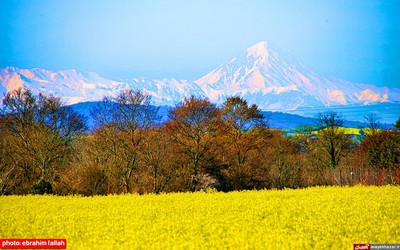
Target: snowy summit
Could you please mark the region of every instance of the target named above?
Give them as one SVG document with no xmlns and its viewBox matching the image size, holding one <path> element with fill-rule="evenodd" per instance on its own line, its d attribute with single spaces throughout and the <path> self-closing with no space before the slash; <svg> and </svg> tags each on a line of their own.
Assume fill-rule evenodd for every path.
<svg viewBox="0 0 400 250">
<path fill-rule="evenodd" d="M 189 96 L 205 97 L 216 103 L 222 103 L 227 97 L 237 95 L 246 99 L 249 103 L 256 104 L 263 110 L 292 110 L 302 107 L 324 107 L 342 105 L 363 105 L 387 102 L 400 102 L 400 88 L 377 87 L 373 85 L 352 83 L 347 81 L 327 78 L 312 71 L 265 41 L 255 44 L 233 58 L 220 65 L 214 70 L 195 81 L 191 82 L 185 80 L 167 79 L 154 80 L 142 78 L 137 78 L 127 81 L 116 81 L 105 78 L 93 72 L 80 72 L 76 70 L 51 71 L 43 69 L 22 69 L 11 67 L 0 69 L 0 94 L 22 87 L 31 90 L 35 93 L 41 92 L 47 94 L 61 96 L 66 104 L 71 104 L 88 101 L 99 101 L 105 96 L 113 95 L 124 89 L 140 90 L 152 96 L 152 100 L 155 105 L 165 105 L 172 106 Z"/>
</svg>

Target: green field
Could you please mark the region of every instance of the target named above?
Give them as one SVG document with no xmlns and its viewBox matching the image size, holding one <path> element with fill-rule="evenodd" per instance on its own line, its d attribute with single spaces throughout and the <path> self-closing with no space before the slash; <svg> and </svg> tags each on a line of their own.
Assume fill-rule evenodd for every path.
<svg viewBox="0 0 400 250">
<path fill-rule="evenodd" d="M 347 127 L 340 127 L 340 131 L 343 131 L 344 134 L 355 135 L 359 135 L 361 130 L 365 133 L 369 134 L 369 129 L 367 128 L 362 128 L 364 129 L 359 128 Z M 318 134 L 318 131 L 314 131 L 313 134 Z"/>
<path fill-rule="evenodd" d="M 400 187 L 389 186 L 377 187 L 355 186 L 357 187 L 319 187 L 295 190 L 250 191 L 225 193 L 216 192 L 178 193 L 155 195 L 122 195 L 87 197 L 69 196 L 65 197 L 49 196 L 0 196 L 0 238 L 67 238 L 67 249 L 239 249 L 353 249 L 353 243 L 400 243 Z"/>
</svg>

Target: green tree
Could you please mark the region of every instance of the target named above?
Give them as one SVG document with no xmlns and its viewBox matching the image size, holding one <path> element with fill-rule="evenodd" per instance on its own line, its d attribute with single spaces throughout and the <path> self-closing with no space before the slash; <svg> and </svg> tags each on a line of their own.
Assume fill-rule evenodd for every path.
<svg viewBox="0 0 400 250">
<path fill-rule="evenodd" d="M 396 122 L 395 121 L 394 128 L 399 129 L 400 129 L 400 116 Z"/>
</svg>

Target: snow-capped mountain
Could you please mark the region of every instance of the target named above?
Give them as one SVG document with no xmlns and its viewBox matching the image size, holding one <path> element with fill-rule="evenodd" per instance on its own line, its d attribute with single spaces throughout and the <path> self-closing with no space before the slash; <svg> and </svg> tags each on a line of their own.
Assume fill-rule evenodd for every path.
<svg viewBox="0 0 400 250">
<path fill-rule="evenodd" d="M 42 69 L 22 69 L 11 67 L 0 69 L 0 95 L 20 87 L 31 90 L 35 93 L 40 92 L 62 97 L 66 104 L 73 104 L 81 102 L 101 100 L 105 96 L 112 96 L 124 89 L 140 90 L 151 95 L 153 104 L 171 106 L 192 95 L 199 97 L 206 97 L 216 103 L 221 103 L 229 96 L 239 95 L 252 104 L 256 104 L 263 110 L 283 111 L 294 110 L 300 107 L 313 107 L 345 105 L 360 105 L 400 101 L 400 88 L 389 89 L 366 84 L 357 84 L 341 80 L 328 78 L 318 75 L 267 42 L 259 42 L 232 59 L 220 65 L 213 71 L 193 82 L 182 80 L 173 79 L 151 80 L 143 78 L 135 78 L 130 80 L 118 81 L 107 79 L 93 72 L 81 72 L 74 70 L 53 71 Z"/>
<path fill-rule="evenodd" d="M 265 110 L 289 110 L 307 106 L 312 107 L 376 103 L 394 101 L 400 101 L 400 89 L 379 88 L 373 85 L 361 84 L 356 84 L 346 81 L 322 77 L 307 68 L 302 64 L 289 57 L 269 43 L 264 41 L 253 45 L 238 56 L 222 64 L 210 73 L 195 81 L 212 101 L 219 102 L 225 100 L 226 96 L 238 95 L 244 97 L 249 103 L 255 103 L 261 108 Z"/>
<path fill-rule="evenodd" d="M 156 80 L 150 80 L 143 78 L 136 78 L 124 81 L 116 81 L 104 78 L 93 72 L 81 72 L 74 70 L 53 71 L 42 69 L 21 69 L 13 67 L 7 67 L 0 70 L 0 96 L 8 92 L 20 88 L 29 89 L 35 93 L 43 93 L 48 95 L 61 96 L 65 104 L 74 104 L 89 101 L 97 101 L 102 100 L 104 96 L 113 96 L 123 90 L 126 89 L 140 90 L 152 96 L 152 103 L 156 105 L 174 105 L 187 96 L 193 95 L 205 97 L 200 87 L 196 84 L 191 84 L 185 80 L 168 79 Z"/>
<path fill-rule="evenodd" d="M 4 87 L 3 92 L 20 88 L 29 89 L 36 93 L 44 93 L 49 95 L 60 96 L 66 104 L 71 104 L 88 101 L 100 100 L 102 96 L 110 94 L 110 91 L 116 88 L 123 88 L 122 83 L 117 82 L 101 77 L 97 73 L 89 72 L 85 73 L 74 70 L 52 71 L 37 68 L 31 69 L 21 69 L 13 67 L 6 67 L 0 71 L 0 77 L 1 85 Z"/>
</svg>

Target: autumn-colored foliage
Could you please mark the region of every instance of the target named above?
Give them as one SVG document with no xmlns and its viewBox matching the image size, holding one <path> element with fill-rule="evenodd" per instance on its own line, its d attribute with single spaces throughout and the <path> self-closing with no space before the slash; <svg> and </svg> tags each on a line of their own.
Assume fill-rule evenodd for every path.
<svg viewBox="0 0 400 250">
<path fill-rule="evenodd" d="M 30 91 L 20 89 L 7 93 L 3 100 L 3 109 L 0 113 L 0 150 L 1 154 L 0 159 L 0 194 L 4 194 L 15 193 L 22 194 L 30 192 L 39 193 L 48 193 L 57 192 L 58 186 L 62 186 L 62 172 L 72 164 L 71 158 L 76 152 L 73 146 L 74 140 L 78 140 L 85 130 L 85 124 L 83 118 L 68 107 L 64 107 L 59 98 L 40 94 L 36 96 Z"/>
<path fill-rule="evenodd" d="M 287 136 L 285 132 L 269 128 L 266 119 L 256 105 L 250 105 L 241 97 L 230 97 L 219 107 L 206 99 L 193 97 L 186 98 L 169 111 L 168 120 L 161 124 L 157 107 L 152 106 L 150 96 L 138 91 L 125 90 L 112 97 L 106 97 L 90 112 L 95 126 L 92 131 L 87 131 L 84 118 L 63 105 L 59 98 L 40 94 L 36 96 L 31 92 L 20 89 L 5 96 L 3 100 L 3 109 L 0 114 L 0 194 L 17 194 L 38 193 L 100 195 L 126 193 L 156 193 L 215 189 L 225 191 L 274 188 L 278 189 L 306 187 L 320 185 L 355 185 L 359 183 L 369 185 L 400 184 L 400 131 L 379 129 L 375 115 L 368 116 L 371 132 L 354 138 L 342 127 L 344 119 L 340 114 L 330 111 L 317 115 L 315 126 L 301 127 L 295 136 Z"/>
</svg>

